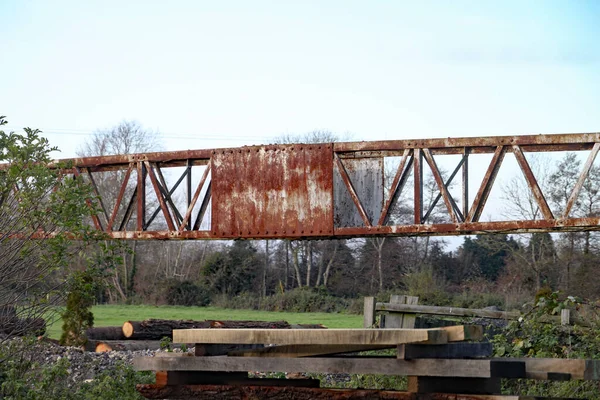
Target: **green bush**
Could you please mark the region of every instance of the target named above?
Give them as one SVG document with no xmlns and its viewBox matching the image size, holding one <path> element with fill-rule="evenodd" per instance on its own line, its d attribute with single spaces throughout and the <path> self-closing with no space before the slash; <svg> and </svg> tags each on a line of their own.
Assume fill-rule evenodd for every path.
<svg viewBox="0 0 600 400">
<path fill-rule="evenodd" d="M 83 271 L 77 271 L 72 274 L 69 283 L 69 292 L 67 296 L 67 302 L 65 312 L 61 315 L 63 320 L 62 333 L 60 340 L 61 344 L 72 346 L 83 346 L 87 341 L 85 334 L 86 330 L 94 325 L 94 317 L 90 309 L 94 302 L 96 293 L 99 286 L 99 274 L 97 269 L 90 268 Z"/>
<path fill-rule="evenodd" d="M 209 291 L 205 286 L 196 284 L 190 281 L 173 281 L 168 285 L 166 297 L 167 304 L 171 305 L 194 306 L 207 306 L 210 302 L 210 295 Z"/>
<path fill-rule="evenodd" d="M 213 296 L 211 304 L 218 307 L 237 309 L 253 309 L 267 311 L 310 312 L 347 312 L 351 304 L 354 304 L 353 309 L 360 311 L 362 308 L 362 298 L 358 305 L 347 299 L 331 296 L 321 289 L 317 288 L 297 288 L 285 292 L 276 294 L 262 298 L 250 292 L 244 292 L 236 296 L 218 295 Z"/>
<path fill-rule="evenodd" d="M 501 334 L 495 336 L 492 340 L 495 356 L 502 357 L 530 357 L 598 359 L 600 355 L 600 337 L 597 333 L 600 327 L 563 326 L 558 323 L 548 323 L 547 315 L 555 316 L 560 315 L 560 311 L 565 308 L 573 309 L 579 307 L 582 302 L 571 296 L 562 298 L 559 292 L 550 292 L 538 297 L 536 302 L 520 320 L 509 323 Z M 600 399 L 600 390 L 595 382 L 558 382 L 519 380 L 506 380 L 503 384 L 503 392 L 508 393 L 517 393 L 523 395 L 557 397 L 583 397 L 591 399 Z"/>
<path fill-rule="evenodd" d="M 129 400 L 144 399 L 135 389 L 136 384 L 143 383 L 152 383 L 154 379 L 150 372 L 135 372 L 132 367 L 121 362 L 116 364 L 113 368 L 103 370 L 90 381 L 84 382 L 74 382 L 69 380 L 71 364 L 65 356 L 52 365 L 40 365 L 32 361 L 27 353 L 28 346 L 33 346 L 35 338 L 17 343 L 5 344 L 0 351 L 0 357 L 3 361 L 0 365 L 0 398 L 8 400 L 53 400 L 57 399 L 68 400 L 101 400 L 111 398 Z"/>
<path fill-rule="evenodd" d="M 305 312 L 341 312 L 347 310 L 349 303 L 347 300 L 329 295 L 318 289 L 308 288 L 298 288 L 282 293 L 276 294 L 265 299 L 261 308 L 265 310 L 272 311 Z"/>
</svg>

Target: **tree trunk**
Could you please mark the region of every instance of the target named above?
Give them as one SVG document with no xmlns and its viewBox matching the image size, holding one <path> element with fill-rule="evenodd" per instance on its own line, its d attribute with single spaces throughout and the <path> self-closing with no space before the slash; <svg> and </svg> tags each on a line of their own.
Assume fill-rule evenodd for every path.
<svg viewBox="0 0 600 400">
<path fill-rule="evenodd" d="M 306 286 L 310 287 L 311 278 L 312 260 L 313 262 L 312 251 L 312 242 L 308 242 L 307 248 L 308 247 L 307 267 Z"/>
<path fill-rule="evenodd" d="M 111 326 L 107 327 L 98 327 L 90 328 L 86 330 L 86 337 L 90 340 L 124 340 L 125 338 L 123 331 L 121 326 Z"/>
<path fill-rule="evenodd" d="M 130 274 L 128 279 L 129 283 L 127 287 L 127 292 L 128 296 L 133 296 L 134 294 L 135 277 L 137 273 L 137 257 L 136 253 L 137 249 L 137 241 L 133 241 L 132 247 L 131 262 L 131 269 Z"/>
<path fill-rule="evenodd" d="M 209 328 L 218 329 L 288 329 L 292 326 L 285 321 L 229 321 L 225 320 L 221 321 L 215 320 L 196 321 L 190 320 L 165 320 L 151 319 L 143 321 L 129 321 L 125 322 L 122 328 L 122 332 L 125 338 L 135 340 L 160 340 L 165 337 L 172 338 L 172 333 L 173 329 L 207 329 Z"/>
<path fill-rule="evenodd" d="M 210 328 L 233 329 L 290 329 L 291 325 L 286 321 L 245 321 L 215 320 L 210 321 L 206 321 L 210 323 Z"/>
<path fill-rule="evenodd" d="M 289 287 L 289 248 L 290 244 L 289 240 L 285 240 L 285 253 L 286 257 L 285 266 L 285 285 L 284 287 L 286 291 Z"/>
<path fill-rule="evenodd" d="M 292 246 L 292 260 L 296 275 L 297 283 L 297 287 L 302 287 L 301 276 L 299 267 L 298 252 L 298 247 L 297 245 L 294 249 L 294 246 Z"/>
<path fill-rule="evenodd" d="M 383 291 L 383 284 L 382 261 L 382 256 L 383 246 L 385 242 L 385 238 L 381 237 L 383 238 L 374 238 L 372 242 L 377 252 L 377 265 L 379 280 L 379 291 Z"/>
<path fill-rule="evenodd" d="M 339 245 L 339 241 L 337 240 L 336 240 L 334 245 L 334 249 L 333 254 L 329 261 L 328 262 L 323 278 L 323 284 L 326 288 L 327 287 L 328 279 L 332 265 L 333 265 Z"/>
<path fill-rule="evenodd" d="M 187 329 L 210 328 L 210 321 L 172 320 L 151 319 L 143 321 L 128 321 L 123 324 L 122 331 L 125 338 L 135 340 L 160 340 L 165 337 L 172 338 L 172 333 L 173 329 Z"/>
<path fill-rule="evenodd" d="M 267 272 L 269 265 L 269 240 L 265 240 L 265 262 L 262 275 L 262 280 L 261 295 L 263 298 L 266 297 L 267 289 L 266 291 Z"/>
</svg>

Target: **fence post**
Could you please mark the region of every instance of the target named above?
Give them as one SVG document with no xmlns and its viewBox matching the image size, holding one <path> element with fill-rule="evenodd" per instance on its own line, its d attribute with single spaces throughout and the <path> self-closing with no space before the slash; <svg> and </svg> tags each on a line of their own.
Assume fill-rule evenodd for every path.
<svg viewBox="0 0 600 400">
<path fill-rule="evenodd" d="M 410 329 L 414 328 L 416 319 L 416 315 L 413 313 L 409 313 L 387 312 L 385 318 L 385 328 L 401 328 Z M 391 295 L 390 300 L 390 304 L 403 304 L 414 305 L 418 304 L 418 297 L 414 296 L 396 295 Z"/>
<path fill-rule="evenodd" d="M 375 323 L 375 305 L 376 307 L 375 297 L 365 297 L 364 300 L 363 324 L 364 328 L 372 328 Z"/>
<path fill-rule="evenodd" d="M 570 310 L 568 309 L 562 309 L 561 312 L 561 325 L 570 325 Z"/>
</svg>

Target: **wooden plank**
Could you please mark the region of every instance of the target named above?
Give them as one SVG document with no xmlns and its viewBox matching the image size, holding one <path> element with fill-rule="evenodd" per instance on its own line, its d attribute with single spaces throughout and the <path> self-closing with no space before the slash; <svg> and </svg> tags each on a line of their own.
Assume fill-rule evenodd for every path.
<svg viewBox="0 0 600 400">
<path fill-rule="evenodd" d="M 407 313 L 413 312 L 417 314 L 439 315 L 446 316 L 477 317 L 495 319 L 518 320 L 522 315 L 518 312 L 497 311 L 484 309 L 473 309 L 453 307 L 428 306 L 420 305 L 394 304 L 377 302 L 376 305 L 376 311 L 383 311 Z M 540 317 L 540 321 L 544 323 L 560 323 L 560 316 L 547 316 Z M 571 323 L 581 326 L 591 326 L 590 322 L 583 319 L 571 316 Z"/>
<path fill-rule="evenodd" d="M 381 390 L 351 389 L 326 389 L 320 388 L 256 386 L 208 385 L 186 385 L 168 386 L 148 384 L 142 384 L 135 387 L 142 396 L 151 399 L 182 399 L 215 400 L 246 399 L 295 400 L 360 400 L 369 399 L 392 400 L 519 400 L 550 400 L 550 398 L 531 396 L 515 396 L 466 394 L 462 395 L 438 393 L 432 394 L 420 394 L 405 392 Z"/>
<path fill-rule="evenodd" d="M 525 363 L 525 377 L 529 379 L 558 380 L 565 380 L 568 378 L 574 380 L 591 380 L 596 381 L 600 380 L 600 360 L 571 359 L 545 358 L 498 358 L 492 360 L 496 363 L 519 361 Z"/>
<path fill-rule="evenodd" d="M 458 343 L 450 343 L 443 345 L 431 345 L 409 344 L 398 346 L 398 358 L 402 358 L 406 360 L 422 358 L 462 359 L 473 359 L 490 357 L 493 352 L 492 344 L 488 342 L 470 343 L 456 342 Z"/>
<path fill-rule="evenodd" d="M 447 334 L 448 342 L 458 342 L 467 340 L 474 341 L 480 341 L 484 339 L 483 331 L 483 327 L 479 325 L 459 325 L 457 326 L 453 326 L 437 328 L 433 328 L 432 330 L 437 330 L 445 332 Z"/>
<path fill-rule="evenodd" d="M 370 296 L 364 298 L 363 326 L 365 328 L 372 328 L 375 324 L 375 303 L 376 305 L 375 297 Z"/>
<path fill-rule="evenodd" d="M 191 329 L 173 330 L 173 343 L 193 343 L 216 344 L 226 343 L 249 344 L 278 344 L 282 345 L 301 344 L 334 344 L 338 345 L 355 344 L 382 345 L 392 345 L 425 342 L 433 344 L 442 344 L 447 342 L 448 332 L 442 329 L 313 329 Z"/>
<path fill-rule="evenodd" d="M 248 379 L 248 372 L 242 372 L 204 371 L 201 372 L 194 371 L 157 371 L 155 375 L 156 379 L 155 380 L 157 385 L 170 385 L 201 384 L 205 384 L 226 385 L 235 384 L 241 381 Z"/>
<path fill-rule="evenodd" d="M 501 382 L 500 378 L 461 378 L 439 377 L 418 377 L 412 376 L 408 378 L 407 391 L 414 393 L 444 393 L 467 394 L 501 394 Z"/>
<path fill-rule="evenodd" d="M 304 357 L 337 354 L 393 348 L 395 345 L 352 344 L 348 345 L 336 344 L 318 344 L 314 345 L 288 345 L 272 346 L 259 349 L 237 349 L 227 353 L 229 356 L 242 356 L 247 357 L 251 356 L 268 357 Z M 450 326 L 452 327 L 436 328 L 432 329 L 446 333 L 448 337 L 448 342 L 460 342 L 466 340 L 482 340 L 483 336 L 483 328 L 480 326 Z M 429 347 L 436 347 L 445 346 L 442 344 L 431 344 L 424 342 L 425 344 L 419 346 L 424 348 Z M 486 347 L 489 351 L 486 355 L 491 356 L 491 343 Z"/>
<path fill-rule="evenodd" d="M 195 356 L 215 356 L 226 355 L 232 352 L 240 351 L 238 352 L 250 351 L 258 349 L 264 348 L 264 345 L 260 344 L 245 345 L 233 344 L 208 344 L 196 343 L 194 347 L 195 347 Z"/>
<path fill-rule="evenodd" d="M 199 385 L 203 384 L 218 385 L 237 385 L 260 386 L 283 386 L 306 387 L 319 387 L 320 383 L 319 379 L 280 379 L 258 378 L 249 378 L 247 372 L 219 372 L 215 371 L 211 372 L 185 371 L 158 371 L 156 374 L 156 385 Z"/>
<path fill-rule="evenodd" d="M 362 374 L 433 376 L 490 378 L 491 374 L 491 360 L 455 360 L 433 359 L 400 360 L 395 358 L 377 357 L 281 358 L 257 357 L 238 357 L 217 356 L 213 357 L 155 357 L 137 358 L 133 360 L 135 370 L 170 371 L 226 371 L 300 372 L 341 373 Z"/>
<path fill-rule="evenodd" d="M 412 313 L 405 313 L 402 328 L 411 328 L 409 329 L 415 328 L 416 318 L 416 314 Z M 406 296 L 406 304 L 411 305 L 417 305 L 418 303 L 418 296 Z"/>
<path fill-rule="evenodd" d="M 386 313 L 385 320 L 385 324 L 383 327 L 387 329 L 392 328 L 414 328 L 414 326 L 403 326 L 404 317 L 404 313 Z M 406 296 L 402 295 L 390 295 L 390 304 L 406 304 Z"/>
<path fill-rule="evenodd" d="M 310 357 L 324 355 L 329 355 L 367 351 L 393 348 L 396 346 L 390 345 L 315 345 L 282 345 L 280 346 L 272 346 L 259 349 L 239 350 L 226 353 L 230 356 L 255 357 Z M 432 345 L 426 345 L 428 348 Z"/>
<path fill-rule="evenodd" d="M 376 303 L 376 311 L 384 311 L 410 313 L 452 316 L 479 317 L 497 319 L 517 319 L 522 315 L 517 312 L 510 312 L 479 309 L 473 309 L 453 307 L 445 307 L 401 304 L 401 305 L 386 303 Z"/>
</svg>

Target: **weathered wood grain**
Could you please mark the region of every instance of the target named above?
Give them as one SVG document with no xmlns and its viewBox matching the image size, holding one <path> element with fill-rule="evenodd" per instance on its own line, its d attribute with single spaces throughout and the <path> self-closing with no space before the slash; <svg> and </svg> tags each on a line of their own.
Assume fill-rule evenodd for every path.
<svg viewBox="0 0 600 400">
<path fill-rule="evenodd" d="M 319 345 L 331 344 L 338 345 L 355 345 L 359 344 L 378 345 L 394 345 L 408 343 L 416 343 L 425 342 L 433 344 L 442 344 L 447 342 L 449 332 L 456 338 L 456 331 L 449 331 L 442 329 L 419 330 L 415 329 L 320 329 L 316 330 L 308 329 L 222 329 L 216 330 L 206 329 L 173 330 L 173 343 L 200 343 L 209 344 L 232 343 L 242 344 Z"/>
<path fill-rule="evenodd" d="M 407 391 L 415 393 L 445 393 L 468 394 L 501 394 L 501 382 L 500 378 L 472 378 L 428 377 L 422 377 L 410 376 L 408 379 Z"/>
<path fill-rule="evenodd" d="M 261 349 L 242 350 L 227 352 L 229 356 L 252 357 L 312 357 L 316 356 L 340 354 L 394 348 L 394 345 L 282 345 L 276 346 L 265 347 Z"/>
<path fill-rule="evenodd" d="M 419 359 L 410 361 L 378 357 L 373 358 L 349 357 L 327 358 L 288 358 L 240 357 L 214 356 L 216 357 L 151 357 L 134 359 L 133 364 L 136 370 L 169 371 L 233 371 L 295 372 L 347 373 L 366 374 L 432 376 L 461 377 L 471 377 L 486 378 L 491 377 L 491 360 L 453 360 Z"/>
<path fill-rule="evenodd" d="M 156 371 L 156 385 L 198 385 L 202 384 L 219 385 L 235 385 L 258 386 L 286 386 L 309 387 L 319 387 L 320 383 L 319 379 L 311 379 L 307 378 L 299 379 L 281 379 L 259 378 L 250 378 L 246 372 L 219 372 L 215 371 L 211 372 L 185 371 Z"/>
<path fill-rule="evenodd" d="M 398 346 L 398 358 L 402 358 L 406 360 L 413 359 L 422 358 L 461 359 L 471 359 L 491 357 L 493 351 L 491 343 L 487 342 L 466 343 L 461 342 L 438 345 L 430 345 L 410 344 Z"/>
<path fill-rule="evenodd" d="M 257 399 L 282 400 L 458 400 L 550 400 L 549 398 L 526 396 L 516 396 L 464 394 L 459 397 L 455 394 L 446 394 L 442 393 L 426 394 L 380 390 L 348 389 L 332 389 L 293 387 L 213 385 L 187 385 L 167 386 L 146 384 L 135 387 L 142 396 L 151 399 L 176 399 L 185 400 L 189 399 L 208 400 Z"/>
</svg>

